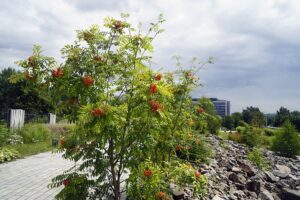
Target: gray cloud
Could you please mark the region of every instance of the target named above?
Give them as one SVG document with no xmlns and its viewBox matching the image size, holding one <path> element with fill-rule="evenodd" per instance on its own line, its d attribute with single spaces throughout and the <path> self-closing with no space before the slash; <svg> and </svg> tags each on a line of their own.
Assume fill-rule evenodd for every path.
<svg viewBox="0 0 300 200">
<path fill-rule="evenodd" d="M 0 5 L 0 17 L 1 21 L 0 40 L 0 69 L 9 66 L 14 66 L 14 61 L 28 57 L 31 53 L 32 45 L 38 43 L 44 47 L 45 53 L 61 60 L 59 51 L 65 44 L 70 43 L 75 39 L 75 30 L 85 28 L 93 24 L 98 24 L 102 22 L 103 18 L 109 16 L 118 17 L 120 12 L 127 12 L 131 14 L 130 20 L 134 25 L 142 21 L 145 28 L 149 22 L 156 20 L 159 14 L 163 13 L 168 21 L 162 26 L 167 30 L 154 41 L 155 49 L 153 56 L 154 65 L 151 66 L 156 69 L 163 67 L 170 70 L 174 69 L 175 62 L 170 58 L 174 55 L 181 55 L 185 65 L 194 55 L 205 61 L 210 55 L 216 57 L 216 64 L 205 67 L 199 74 L 204 87 L 198 88 L 193 92 L 193 96 L 199 96 L 203 95 L 231 100 L 234 112 L 251 105 L 258 106 L 265 112 L 273 112 L 281 106 L 300 110 L 300 93 L 298 87 L 300 83 L 300 58 L 297 54 L 300 50 L 300 40 L 299 36 L 300 28 L 299 17 L 300 2 L 296 0 L 285 1 L 279 0 L 262 1 L 206 0 L 201 1 L 195 0 L 184 1 L 180 0 L 158 0 L 148 1 L 142 0 L 108 1 L 50 0 L 39 1 L 35 0 L 18 1 L 14 0 L 1 0 Z"/>
</svg>

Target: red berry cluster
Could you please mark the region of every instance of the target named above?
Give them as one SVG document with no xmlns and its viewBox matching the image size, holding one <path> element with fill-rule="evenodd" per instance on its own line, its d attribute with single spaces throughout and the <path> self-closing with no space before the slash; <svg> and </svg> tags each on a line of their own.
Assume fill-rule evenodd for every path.
<svg viewBox="0 0 300 200">
<path fill-rule="evenodd" d="M 52 72 L 52 76 L 54 77 L 61 78 L 63 75 L 62 69 L 60 66 L 56 71 L 55 68 Z"/>
<path fill-rule="evenodd" d="M 197 178 L 198 178 L 202 175 L 201 174 L 199 171 L 195 171 L 194 174 L 196 177 Z"/>
<path fill-rule="evenodd" d="M 151 111 L 154 112 L 158 112 L 158 110 L 162 111 L 163 109 L 163 108 L 158 102 L 154 100 L 150 100 L 149 105 L 150 103 L 151 109 Z"/>
<path fill-rule="evenodd" d="M 123 25 L 122 21 L 118 20 L 117 19 L 114 23 L 114 29 L 117 31 L 121 31 L 123 29 Z"/>
<path fill-rule="evenodd" d="M 145 178 L 146 177 L 148 177 L 152 176 L 153 172 L 152 171 L 148 169 L 149 170 L 145 170 L 144 173 Z"/>
<path fill-rule="evenodd" d="M 155 76 L 155 80 L 160 81 L 162 78 L 162 74 L 158 74 Z"/>
<path fill-rule="evenodd" d="M 157 85 L 153 83 L 151 83 L 149 89 L 150 93 L 153 94 L 157 93 L 158 89 L 157 90 Z"/>
<path fill-rule="evenodd" d="M 201 114 L 205 112 L 205 110 L 201 107 L 199 107 L 199 109 L 198 107 L 196 111 Z"/>
<path fill-rule="evenodd" d="M 66 188 L 69 184 L 70 186 L 71 181 L 69 179 L 65 179 L 63 182 L 63 184 Z"/>
<path fill-rule="evenodd" d="M 178 151 L 181 151 L 184 147 L 183 146 L 179 144 L 180 145 L 178 145 L 174 148 Z"/>
<path fill-rule="evenodd" d="M 83 84 L 86 86 L 89 86 L 93 84 L 94 82 L 93 78 L 90 76 L 85 76 L 84 78 L 83 76 L 82 82 L 83 80 Z"/>
<path fill-rule="evenodd" d="M 103 110 L 100 108 L 96 108 L 92 110 L 91 113 L 93 116 L 98 117 L 103 116 L 105 114 Z"/>
<path fill-rule="evenodd" d="M 63 146 L 64 146 L 65 142 L 65 140 L 63 139 L 60 140 L 60 145 Z"/>
</svg>

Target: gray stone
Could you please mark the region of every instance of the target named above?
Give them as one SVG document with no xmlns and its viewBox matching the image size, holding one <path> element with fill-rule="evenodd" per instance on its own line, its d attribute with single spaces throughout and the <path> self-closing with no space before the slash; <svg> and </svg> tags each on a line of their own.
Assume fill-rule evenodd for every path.
<svg viewBox="0 0 300 200">
<path fill-rule="evenodd" d="M 285 188 L 283 189 L 282 190 L 282 198 L 285 200 L 299 200 L 300 198 L 300 192 L 296 190 L 293 190 Z"/>
<path fill-rule="evenodd" d="M 266 190 L 262 192 L 259 194 L 259 196 L 261 199 L 262 200 L 274 200 L 273 196 L 272 195 L 269 191 Z"/>
<path fill-rule="evenodd" d="M 224 199 L 220 197 L 217 195 L 216 195 L 211 199 L 214 200 L 224 200 Z"/>
<path fill-rule="evenodd" d="M 239 167 L 240 167 L 242 171 L 246 172 L 247 175 L 250 176 L 250 177 L 255 175 L 255 172 L 253 167 L 245 163 L 240 163 Z"/>
<path fill-rule="evenodd" d="M 252 180 L 254 181 L 247 182 L 246 187 L 247 190 L 254 192 L 257 194 L 260 193 L 260 185 L 261 185 L 259 181 Z"/>
<path fill-rule="evenodd" d="M 270 182 L 275 182 L 279 181 L 279 178 L 274 176 L 273 173 L 272 173 L 268 171 L 265 172 L 266 178 L 266 180 Z"/>
<path fill-rule="evenodd" d="M 236 183 L 245 184 L 246 180 L 246 178 L 239 174 L 240 175 L 234 174 L 236 173 L 232 173 L 228 176 L 229 180 L 230 180 Z"/>
<path fill-rule="evenodd" d="M 242 170 L 240 168 L 233 166 L 235 167 L 232 167 L 231 171 L 234 172 L 240 172 Z"/>
<path fill-rule="evenodd" d="M 288 167 L 284 165 L 279 165 L 277 164 L 276 166 L 277 170 L 274 170 L 273 173 L 274 175 L 279 177 L 281 178 L 285 178 L 291 173 L 291 169 Z"/>
</svg>

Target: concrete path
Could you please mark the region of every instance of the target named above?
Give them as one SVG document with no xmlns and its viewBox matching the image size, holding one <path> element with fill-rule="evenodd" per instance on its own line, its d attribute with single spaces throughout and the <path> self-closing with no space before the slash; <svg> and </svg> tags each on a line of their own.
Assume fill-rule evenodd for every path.
<svg viewBox="0 0 300 200">
<path fill-rule="evenodd" d="M 0 200 L 22 200 L 26 199 L 31 200 L 37 199 L 42 200 L 53 200 L 55 195 L 59 192 L 61 188 L 57 188 L 51 189 L 47 188 L 47 184 L 51 183 L 51 179 L 57 175 L 61 174 L 63 171 L 71 167 L 74 163 L 64 159 L 61 156 L 61 154 L 53 154 L 50 152 L 46 152 L 14 161 L 2 164 L 0 164 Z"/>
</svg>

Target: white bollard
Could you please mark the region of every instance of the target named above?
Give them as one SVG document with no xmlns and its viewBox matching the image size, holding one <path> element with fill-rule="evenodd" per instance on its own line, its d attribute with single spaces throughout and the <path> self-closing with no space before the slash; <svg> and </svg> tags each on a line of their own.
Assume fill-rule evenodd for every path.
<svg viewBox="0 0 300 200">
<path fill-rule="evenodd" d="M 25 111 L 21 109 L 11 109 L 10 112 L 9 123 L 9 127 L 13 129 L 16 128 L 20 128 L 24 126 L 25 116 Z"/>
<path fill-rule="evenodd" d="M 56 124 L 56 115 L 51 113 L 49 113 L 49 124 L 51 125 Z"/>
</svg>

